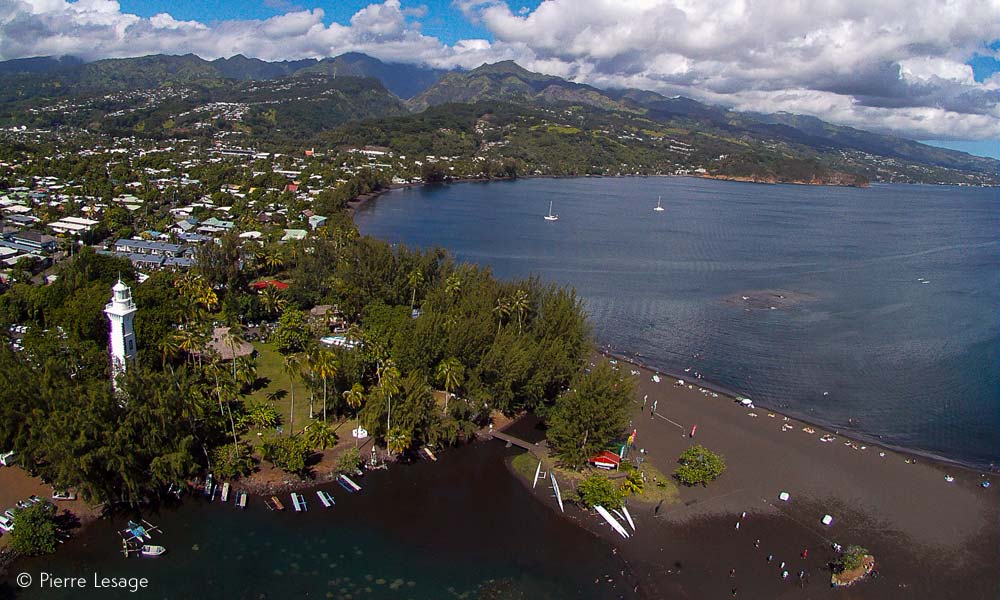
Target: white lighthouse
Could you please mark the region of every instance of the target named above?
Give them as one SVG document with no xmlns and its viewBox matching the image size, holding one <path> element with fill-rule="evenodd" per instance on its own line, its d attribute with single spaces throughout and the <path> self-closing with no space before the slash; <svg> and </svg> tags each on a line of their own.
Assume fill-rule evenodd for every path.
<svg viewBox="0 0 1000 600">
<path fill-rule="evenodd" d="M 113 294 L 111 301 L 105 307 L 104 311 L 110 322 L 110 348 L 112 367 L 112 380 L 116 390 L 118 376 L 126 370 L 128 362 L 135 360 L 137 353 L 136 341 L 133 324 L 133 318 L 137 309 L 132 297 L 130 288 L 119 280 L 112 288 Z"/>
</svg>

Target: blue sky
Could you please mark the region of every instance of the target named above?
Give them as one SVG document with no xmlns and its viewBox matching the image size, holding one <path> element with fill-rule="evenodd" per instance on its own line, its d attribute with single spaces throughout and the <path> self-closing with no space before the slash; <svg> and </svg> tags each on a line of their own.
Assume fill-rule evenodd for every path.
<svg viewBox="0 0 1000 600">
<path fill-rule="evenodd" d="M 0 60 L 33 56 L 70 55 L 90 60 L 112 57 L 194 53 L 208 60 L 240 54 L 265 60 L 289 60 L 362 52 L 388 62 L 401 62 L 448 69 L 467 69 L 502 60 L 514 60 L 527 69 L 605 88 L 639 88 L 742 110 L 769 113 L 780 111 L 815 116 L 836 124 L 888 133 L 1000 158 L 1000 44 L 996 1 L 973 0 L 898 0 L 894 2 L 806 0 L 784 3 L 779 20 L 767 0 L 427 0 L 65 0 L 1 0 Z"/>
<path fill-rule="evenodd" d="M 264 19 L 296 10 L 322 8 L 325 13 L 325 24 L 335 23 L 348 24 L 352 15 L 372 3 L 372 0 L 322 0 L 318 1 L 274 0 L 253 0 L 246 2 L 235 0 L 204 0 L 197 2 L 178 0 L 120 0 L 121 10 L 146 17 L 165 12 L 180 20 L 198 20 L 204 22 L 237 19 Z M 448 44 L 453 44 L 461 39 L 493 39 L 491 31 L 469 21 L 451 0 L 426 0 L 422 1 L 402 0 L 403 9 L 419 9 L 426 6 L 427 14 L 419 20 L 422 31 L 427 35 L 433 36 Z M 541 0 L 511 3 L 518 8 L 536 8 Z"/>
</svg>

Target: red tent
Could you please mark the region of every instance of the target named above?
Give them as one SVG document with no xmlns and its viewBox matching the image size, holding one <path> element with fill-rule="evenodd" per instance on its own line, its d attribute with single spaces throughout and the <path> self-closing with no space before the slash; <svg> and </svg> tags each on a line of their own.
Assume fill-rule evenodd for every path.
<svg viewBox="0 0 1000 600">
<path fill-rule="evenodd" d="M 606 450 L 591 458 L 590 458 L 588 462 L 599 468 L 608 469 L 618 469 L 621 459 L 618 455 L 612 452 Z"/>
</svg>

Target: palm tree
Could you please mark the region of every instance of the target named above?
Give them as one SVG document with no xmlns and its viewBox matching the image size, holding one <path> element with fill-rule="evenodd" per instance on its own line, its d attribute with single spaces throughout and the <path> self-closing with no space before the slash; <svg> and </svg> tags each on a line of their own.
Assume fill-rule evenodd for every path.
<svg viewBox="0 0 1000 600">
<path fill-rule="evenodd" d="M 312 344 L 303 352 L 302 369 L 301 377 L 309 382 L 307 384 L 310 392 L 309 401 L 309 419 L 314 418 L 314 409 L 316 373 L 315 367 L 319 350 L 318 345 Z"/>
<path fill-rule="evenodd" d="M 378 373 L 379 383 L 378 385 L 381 393 L 386 399 L 387 403 L 387 433 L 391 428 L 391 397 L 400 391 L 401 377 L 399 371 L 393 364 L 391 360 L 386 360 L 384 364 Z"/>
<path fill-rule="evenodd" d="M 526 291 L 519 289 L 515 291 L 515 292 L 510 302 L 510 309 L 517 314 L 519 333 L 521 333 L 522 327 L 522 319 L 524 315 L 528 310 L 530 306 L 529 297 Z"/>
<path fill-rule="evenodd" d="M 328 378 L 336 378 L 339 366 L 336 356 L 331 352 L 327 350 L 320 350 L 313 365 L 315 372 L 323 381 L 323 421 L 326 422 L 327 418 L 327 382 Z"/>
<path fill-rule="evenodd" d="M 446 278 L 445 285 L 445 291 L 447 295 L 454 296 L 461 293 L 462 281 L 458 273 L 452 273 Z"/>
<path fill-rule="evenodd" d="M 244 421 L 258 430 L 273 427 L 278 424 L 278 413 L 273 407 L 264 402 L 256 402 L 251 405 L 241 421 Z"/>
<path fill-rule="evenodd" d="M 305 432 L 306 439 L 310 446 L 324 450 L 330 447 L 335 446 L 338 438 L 333 428 L 327 423 L 320 421 L 314 421 L 306 427 Z"/>
<path fill-rule="evenodd" d="M 178 348 L 186 354 L 190 358 L 194 353 L 200 349 L 199 339 L 196 331 L 191 327 L 185 327 L 176 331 L 172 334 L 176 339 Z"/>
<path fill-rule="evenodd" d="M 497 334 L 499 335 L 504 319 L 510 316 L 511 309 L 511 305 L 505 297 L 499 297 L 493 310 L 493 311 L 498 317 L 498 330 Z"/>
<path fill-rule="evenodd" d="M 284 262 L 281 249 L 278 245 L 271 245 L 264 249 L 263 262 L 268 269 L 275 272 L 283 266 Z"/>
<path fill-rule="evenodd" d="M 161 354 L 162 361 L 162 365 L 165 366 L 181 351 L 179 338 L 174 331 L 167 334 L 161 337 L 157 344 L 159 350 Z"/>
<path fill-rule="evenodd" d="M 451 390 L 461 385 L 464 373 L 464 368 L 461 362 L 454 357 L 450 357 L 438 364 L 436 371 L 436 377 L 445 389 L 445 399 L 444 414 L 448 415 L 448 406 L 451 394 Z"/>
<path fill-rule="evenodd" d="M 268 285 L 260 292 L 260 302 L 265 311 L 271 316 L 282 312 L 287 305 L 287 301 L 281 291 L 273 285 Z"/>
<path fill-rule="evenodd" d="M 229 327 L 222 337 L 221 341 L 227 345 L 231 352 L 232 368 L 233 380 L 237 380 L 236 371 L 236 347 L 241 346 L 245 341 L 244 331 L 241 325 L 237 324 Z"/>
<path fill-rule="evenodd" d="M 415 303 L 415 297 L 417 288 L 423 284 L 424 279 L 421 271 L 418 268 L 411 271 L 408 275 L 407 279 L 411 289 L 411 298 L 410 309 L 413 310 Z"/>
<path fill-rule="evenodd" d="M 387 432 L 387 449 L 394 454 L 400 454 L 412 445 L 412 438 L 409 432 L 405 431 L 401 427 L 397 427 Z"/>
<path fill-rule="evenodd" d="M 359 383 L 354 383 L 351 388 L 343 393 L 343 396 L 348 407 L 354 409 L 356 423 L 356 427 L 360 426 L 358 419 L 358 410 L 362 405 L 364 401 L 364 387 Z M 355 446 L 357 447 L 358 443 L 358 439 L 355 435 Z"/>
<path fill-rule="evenodd" d="M 246 356 L 236 360 L 236 380 L 239 385 L 249 388 L 257 381 L 257 371 L 256 364 L 252 357 Z"/>
<path fill-rule="evenodd" d="M 238 447 L 238 440 L 235 428 L 235 421 L 233 417 L 229 400 L 223 403 L 223 391 L 226 390 L 227 399 L 230 393 L 228 386 L 219 375 L 224 371 L 218 356 L 213 354 L 211 362 L 208 368 L 209 372 L 214 376 L 216 391 L 221 414 L 226 417 L 228 409 L 228 418 L 230 422 L 234 445 L 234 448 Z"/>
<path fill-rule="evenodd" d="M 299 370 L 302 360 L 297 354 L 291 354 L 285 357 L 283 367 L 285 372 L 289 378 L 289 386 L 291 403 L 289 425 L 289 436 L 292 432 L 294 427 L 294 380 L 296 375 L 299 374 Z"/>
</svg>

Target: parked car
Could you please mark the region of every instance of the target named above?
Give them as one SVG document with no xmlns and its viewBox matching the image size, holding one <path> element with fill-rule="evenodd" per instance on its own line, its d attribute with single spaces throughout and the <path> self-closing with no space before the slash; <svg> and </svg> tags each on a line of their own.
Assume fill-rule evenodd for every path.
<svg viewBox="0 0 1000 600">
<path fill-rule="evenodd" d="M 16 457 L 15 452 L 9 451 L 4 453 L 0 453 L 0 464 L 5 466 L 9 466 L 13 464 Z"/>
<path fill-rule="evenodd" d="M 12 508 L 8 509 L 6 509 L 3 514 L 8 518 L 12 520 L 13 520 L 16 514 L 17 510 Z"/>
<path fill-rule="evenodd" d="M 5 516 L 0 516 L 0 530 L 5 532 L 9 532 L 13 530 L 14 526 L 13 520 Z"/>
<path fill-rule="evenodd" d="M 66 491 L 58 491 L 54 490 L 52 497 L 55 500 L 61 500 L 70 501 L 76 499 L 76 494 L 72 492 Z"/>
<path fill-rule="evenodd" d="M 19 500 L 15 503 L 19 509 L 25 509 L 33 505 L 29 502 L 24 500 Z"/>
<path fill-rule="evenodd" d="M 28 499 L 31 503 L 36 504 L 41 503 L 42 499 L 35 495 L 31 495 Z"/>
</svg>

